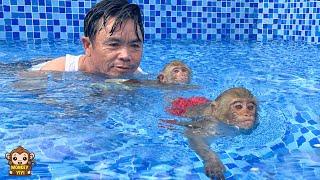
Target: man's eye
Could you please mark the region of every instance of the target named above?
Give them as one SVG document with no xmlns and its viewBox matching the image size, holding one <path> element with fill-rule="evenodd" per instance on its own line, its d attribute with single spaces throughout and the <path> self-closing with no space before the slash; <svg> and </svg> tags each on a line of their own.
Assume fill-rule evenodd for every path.
<svg viewBox="0 0 320 180">
<path fill-rule="evenodd" d="M 131 47 L 136 48 L 136 49 L 141 48 L 141 45 L 139 44 L 131 44 Z"/>
<path fill-rule="evenodd" d="M 121 44 L 117 43 L 110 43 L 108 45 L 113 47 L 117 47 Z"/>
</svg>

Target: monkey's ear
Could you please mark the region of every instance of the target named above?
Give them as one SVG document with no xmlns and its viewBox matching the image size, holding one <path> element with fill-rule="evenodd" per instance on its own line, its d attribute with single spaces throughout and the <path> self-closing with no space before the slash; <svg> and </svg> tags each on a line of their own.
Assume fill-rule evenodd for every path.
<svg viewBox="0 0 320 180">
<path fill-rule="evenodd" d="M 165 82 L 164 81 L 164 76 L 161 72 L 157 77 L 158 81 L 161 83 Z"/>
<path fill-rule="evenodd" d="M 10 160 L 10 153 L 6 153 L 5 156 L 7 160 Z"/>
<path fill-rule="evenodd" d="M 35 154 L 31 152 L 30 155 L 30 160 L 33 160 L 35 156 Z"/>
<path fill-rule="evenodd" d="M 212 101 L 210 104 L 212 114 L 213 113 L 215 113 L 218 107 L 216 106 L 218 106 L 216 101 Z"/>
</svg>

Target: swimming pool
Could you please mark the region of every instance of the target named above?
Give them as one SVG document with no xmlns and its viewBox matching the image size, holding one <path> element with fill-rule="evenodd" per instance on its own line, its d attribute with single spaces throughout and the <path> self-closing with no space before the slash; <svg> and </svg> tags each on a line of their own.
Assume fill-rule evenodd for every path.
<svg viewBox="0 0 320 180">
<path fill-rule="evenodd" d="M 71 41 L 39 41 L 34 43 L 17 41 L 0 41 L 0 74 L 0 154 L 4 154 L 21 145 L 35 154 L 36 163 L 32 170 L 32 178 L 59 178 L 64 179 L 77 178 L 103 179 L 116 178 L 123 179 L 154 178 L 177 179 L 206 179 L 203 170 L 203 164 L 189 147 L 183 135 L 183 129 L 178 127 L 174 130 L 159 127 L 159 119 L 174 118 L 165 112 L 165 108 L 173 98 L 182 96 L 187 97 L 198 95 L 213 99 L 221 92 L 232 87 L 243 86 L 251 90 L 260 102 L 259 117 L 260 125 L 250 134 L 244 134 L 233 137 L 220 137 L 212 143 L 211 148 L 216 150 L 227 169 L 226 177 L 232 179 L 314 179 L 320 177 L 320 129 L 319 103 L 320 95 L 320 49 L 316 46 L 293 42 L 274 41 L 265 43 L 257 42 L 222 42 L 179 40 L 158 40 L 156 41 L 147 41 L 144 46 L 144 54 L 141 66 L 148 73 L 150 78 L 155 78 L 166 62 L 173 59 L 181 59 L 189 65 L 193 71 L 193 83 L 201 88 L 192 90 L 162 89 L 143 87 L 132 89 L 101 90 L 93 87 L 93 83 L 103 83 L 105 78 L 82 73 L 46 73 L 32 77 L 23 76 L 20 72 L 29 68 L 31 64 L 46 59 L 64 55 L 64 53 L 79 54 L 83 51 L 80 43 Z M 0 178 L 8 178 L 8 167 L 6 158 L 1 158 Z"/>
</svg>

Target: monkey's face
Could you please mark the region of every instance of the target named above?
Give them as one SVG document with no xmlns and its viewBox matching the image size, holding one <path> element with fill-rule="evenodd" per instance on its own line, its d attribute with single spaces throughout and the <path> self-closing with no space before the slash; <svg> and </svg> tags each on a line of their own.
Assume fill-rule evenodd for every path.
<svg viewBox="0 0 320 180">
<path fill-rule="evenodd" d="M 12 154 L 12 160 L 13 164 L 18 165 L 26 165 L 28 163 L 29 157 L 27 153 L 24 153 L 26 152 L 20 154 L 15 152 L 15 153 Z"/>
<path fill-rule="evenodd" d="M 176 66 L 170 69 L 170 74 L 168 78 L 168 82 L 171 83 L 178 83 L 176 84 L 183 83 L 181 84 L 189 83 L 190 81 L 190 73 L 189 69 L 184 66 Z"/>
<path fill-rule="evenodd" d="M 254 100 L 246 98 L 242 98 L 240 99 L 236 99 L 234 100 L 230 103 L 229 112 L 227 116 L 227 119 L 228 123 L 236 126 L 240 128 L 241 129 L 249 129 L 253 127 L 256 121 L 256 113 L 257 109 L 256 107 L 256 103 Z"/>
</svg>

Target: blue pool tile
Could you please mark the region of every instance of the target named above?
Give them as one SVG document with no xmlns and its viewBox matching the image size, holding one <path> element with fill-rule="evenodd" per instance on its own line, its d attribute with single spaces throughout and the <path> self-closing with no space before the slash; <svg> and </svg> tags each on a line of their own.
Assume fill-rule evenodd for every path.
<svg viewBox="0 0 320 180">
<path fill-rule="evenodd" d="M 319 138 L 314 138 L 310 140 L 309 143 L 312 147 L 316 144 L 320 144 Z"/>
<path fill-rule="evenodd" d="M 211 1 L 171 1 L 129 0 L 138 4 L 144 12 L 145 16 L 146 39 L 161 38 L 183 38 L 217 40 L 221 39 L 244 40 L 267 40 L 278 39 L 295 40 L 319 43 L 320 37 L 319 25 L 320 13 L 319 2 L 304 4 L 300 7 L 300 2 L 276 1 L 271 4 L 263 1 L 255 0 L 242 2 L 224 1 L 213 2 Z M 46 19 L 58 19 L 62 22 L 68 22 L 68 26 L 76 27 L 83 26 L 83 22 L 78 20 L 83 20 L 85 14 L 96 0 L 79 1 L 29 0 L 20 1 L 14 0 L 11 1 L 4 1 L 0 11 L 0 18 L 6 19 L 15 18 L 19 18 L 24 19 L 33 18 L 33 20 Z M 71 31 L 67 37 L 73 38 L 82 36 L 83 32 L 82 27 L 81 32 Z M 304 122 L 305 118 L 299 116 L 295 117 L 298 122 Z M 159 22 L 154 19 L 160 16 L 162 17 Z M 157 27 L 165 30 L 163 31 L 157 31 Z M 7 38 L 2 33 L 1 39 Z M 75 22 L 71 23 L 66 20 L 72 20 Z M 27 33 L 33 33 L 33 31 L 27 31 Z M 16 24 L 9 24 L 10 27 Z M 59 15 L 59 19 L 54 17 Z M 188 33 L 186 29 L 191 29 Z M 42 36 L 39 38 L 48 38 Z M 215 34 L 210 30 L 214 30 Z M 6 29 L 1 31 L 7 31 Z M 26 24 L 32 26 L 34 25 Z"/>
<path fill-rule="evenodd" d="M 290 129 L 291 133 L 295 133 L 299 132 L 300 126 L 299 124 L 295 124 L 291 126 Z"/>
<path fill-rule="evenodd" d="M 320 130 L 316 130 L 318 129 L 310 131 L 315 135 L 318 136 L 320 136 Z"/>
<path fill-rule="evenodd" d="M 237 168 L 238 166 L 235 164 L 231 163 L 228 163 L 224 165 L 229 169 Z"/>
<path fill-rule="evenodd" d="M 274 152 L 271 151 L 265 154 L 260 158 L 264 159 L 268 159 L 272 157 L 274 157 L 275 153 L 274 155 Z"/>
<path fill-rule="evenodd" d="M 197 179 L 201 179 L 198 174 L 187 174 L 185 177 L 185 179 L 190 180 Z"/>
<path fill-rule="evenodd" d="M 280 143 L 275 145 L 271 147 L 270 147 L 273 151 L 279 154 L 285 154 L 289 152 L 289 151 L 286 147 L 284 143 Z"/>
<path fill-rule="evenodd" d="M 243 157 L 239 155 L 236 155 L 232 158 L 235 160 L 242 160 L 243 158 Z"/>
<path fill-rule="evenodd" d="M 249 172 L 252 167 L 253 166 L 246 166 L 242 168 L 241 169 L 245 172 Z"/>
<path fill-rule="evenodd" d="M 314 125 L 318 123 L 313 120 L 309 120 L 308 123 L 312 125 Z"/>
<path fill-rule="evenodd" d="M 305 137 L 301 136 L 297 139 L 297 143 L 298 147 L 302 145 L 302 144 L 306 142 L 306 141 Z"/>
<path fill-rule="evenodd" d="M 242 158 L 245 160 L 249 163 L 251 164 L 256 163 L 258 163 L 260 161 L 259 157 L 256 156 L 251 154 L 252 155 L 246 155 Z"/>
<path fill-rule="evenodd" d="M 287 135 L 282 139 L 283 141 L 286 145 L 293 143 L 295 141 L 294 136 L 293 134 L 289 134 Z"/>
<path fill-rule="evenodd" d="M 300 129 L 301 133 L 304 134 L 310 131 L 305 127 L 304 127 Z"/>
</svg>

